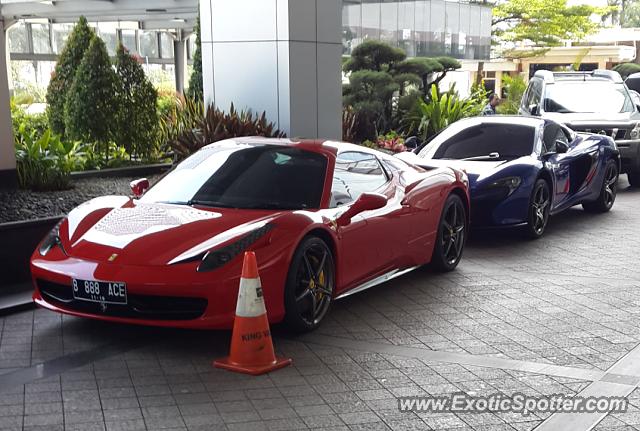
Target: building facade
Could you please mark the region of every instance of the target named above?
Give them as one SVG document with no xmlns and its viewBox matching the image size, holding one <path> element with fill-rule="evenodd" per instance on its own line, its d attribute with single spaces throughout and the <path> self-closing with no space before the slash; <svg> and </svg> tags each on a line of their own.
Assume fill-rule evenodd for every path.
<svg viewBox="0 0 640 431">
<path fill-rule="evenodd" d="M 356 46 L 365 40 L 378 39 L 403 49 L 408 56 L 449 56 L 460 59 L 480 60 L 489 59 L 490 55 L 492 13 L 490 5 L 458 1 L 430 0 L 343 0 L 342 11 L 342 32 L 343 54 L 348 56 Z"/>
</svg>

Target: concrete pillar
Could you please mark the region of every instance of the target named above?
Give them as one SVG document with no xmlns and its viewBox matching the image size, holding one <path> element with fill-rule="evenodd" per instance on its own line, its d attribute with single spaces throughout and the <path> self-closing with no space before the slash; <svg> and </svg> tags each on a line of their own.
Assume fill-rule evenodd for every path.
<svg viewBox="0 0 640 431">
<path fill-rule="evenodd" d="M 8 46 L 4 26 L 4 22 L 0 19 L 0 188 L 15 188 L 17 183 L 15 154 L 10 107 L 10 96 L 8 82 L 8 65 L 7 56 Z"/>
<path fill-rule="evenodd" d="M 342 0 L 200 0 L 204 101 L 213 102 L 224 111 L 233 103 L 238 109 L 251 109 L 255 112 L 266 111 L 267 118 L 292 137 L 324 138 L 337 139 L 341 138 L 341 6 Z"/>
<path fill-rule="evenodd" d="M 184 94 L 186 82 L 187 51 L 186 46 L 187 40 L 183 36 L 181 30 L 173 41 L 174 49 L 174 60 L 175 78 L 176 92 L 180 94 Z"/>
</svg>

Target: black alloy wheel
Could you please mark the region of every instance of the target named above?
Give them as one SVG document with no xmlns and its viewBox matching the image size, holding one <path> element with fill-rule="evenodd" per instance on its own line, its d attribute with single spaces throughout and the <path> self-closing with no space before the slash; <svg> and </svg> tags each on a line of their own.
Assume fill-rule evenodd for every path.
<svg viewBox="0 0 640 431">
<path fill-rule="evenodd" d="M 451 194 L 445 202 L 439 224 L 438 231 L 431 263 L 434 269 L 443 272 L 451 271 L 457 266 L 462 256 L 467 232 L 467 212 L 461 198 L 455 194 Z"/>
<path fill-rule="evenodd" d="M 530 238 L 536 239 L 542 236 L 547 226 L 549 218 L 551 205 L 550 190 L 548 183 L 542 179 L 538 179 L 534 186 L 530 201 L 528 222 L 526 228 L 526 232 Z"/>
<path fill-rule="evenodd" d="M 332 252 L 325 242 L 318 237 L 310 236 L 303 240 L 294 254 L 289 271 L 285 291 L 285 303 L 286 311 L 285 320 L 289 327 L 296 332 L 308 332 L 318 327 L 330 308 L 335 286 L 335 266 Z"/>
<path fill-rule="evenodd" d="M 608 212 L 612 207 L 615 201 L 617 194 L 618 170 L 617 162 L 614 160 L 608 160 L 605 169 L 605 173 L 600 194 L 597 200 L 583 203 L 584 210 L 589 212 L 600 213 Z"/>
</svg>

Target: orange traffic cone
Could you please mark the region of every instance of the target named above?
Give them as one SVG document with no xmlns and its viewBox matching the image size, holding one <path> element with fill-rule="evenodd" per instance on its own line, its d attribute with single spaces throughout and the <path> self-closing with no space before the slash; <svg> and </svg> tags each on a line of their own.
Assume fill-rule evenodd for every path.
<svg viewBox="0 0 640 431">
<path fill-rule="evenodd" d="M 291 364 L 292 360 L 288 358 L 279 358 L 275 356 L 260 280 L 258 273 L 255 252 L 245 252 L 231 343 L 230 355 L 223 359 L 214 361 L 213 366 L 247 374 L 257 375 L 269 372 Z"/>
</svg>

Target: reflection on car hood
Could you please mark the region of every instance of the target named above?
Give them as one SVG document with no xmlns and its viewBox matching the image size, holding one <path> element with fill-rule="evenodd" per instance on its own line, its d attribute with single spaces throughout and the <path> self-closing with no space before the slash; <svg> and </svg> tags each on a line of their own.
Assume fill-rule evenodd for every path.
<svg viewBox="0 0 640 431">
<path fill-rule="evenodd" d="M 274 218 L 275 212 L 262 210 L 212 209 L 199 209 L 188 206 L 151 203 L 138 203 L 112 209 L 84 233 L 79 239 L 75 240 L 68 252 L 70 256 L 98 261 L 108 261 L 115 254 L 114 263 L 133 265 L 165 265 L 178 256 L 205 243 L 215 244 L 229 240 L 251 230 L 254 223 L 258 227 L 263 226 L 265 222 Z"/>
<path fill-rule="evenodd" d="M 471 188 L 477 180 L 492 175 L 498 168 L 508 163 L 512 163 L 514 161 L 498 160 L 494 161 L 490 160 L 484 161 L 472 161 L 445 159 L 426 159 L 419 157 L 414 153 L 402 153 L 399 157 L 406 161 L 426 168 L 445 167 L 452 167 L 460 170 L 466 172 L 470 182 Z"/>
</svg>

